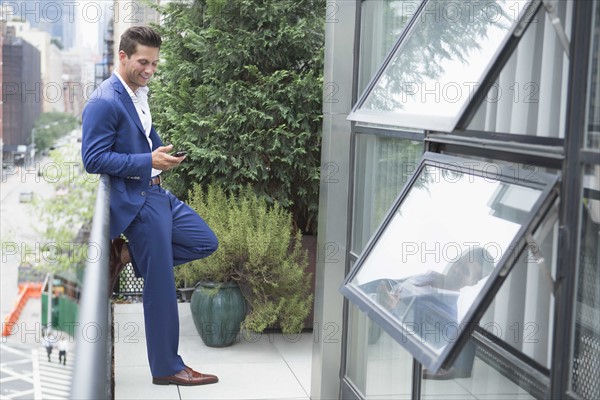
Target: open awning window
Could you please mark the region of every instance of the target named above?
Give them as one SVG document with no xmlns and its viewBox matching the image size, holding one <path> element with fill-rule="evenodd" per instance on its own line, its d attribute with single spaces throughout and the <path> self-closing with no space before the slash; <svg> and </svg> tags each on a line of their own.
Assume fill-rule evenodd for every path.
<svg viewBox="0 0 600 400">
<path fill-rule="evenodd" d="M 406 185 L 353 268 L 341 290 L 344 295 L 379 324 L 427 368 L 436 371 L 454 359 L 481 317 L 519 255 L 526 246 L 526 236 L 532 233 L 556 196 L 553 189 L 559 177 L 514 164 L 506 165 L 465 159 L 434 153 L 426 153 L 411 180 Z"/>
<path fill-rule="evenodd" d="M 405 36 L 399 37 L 399 42 L 354 108 L 347 119 L 368 124 L 381 124 L 400 127 L 452 132 L 475 93 L 485 84 L 486 76 L 509 41 L 517 40 L 540 2 L 496 0 L 459 2 L 443 0 L 431 0 L 424 3 L 413 18 Z"/>
</svg>

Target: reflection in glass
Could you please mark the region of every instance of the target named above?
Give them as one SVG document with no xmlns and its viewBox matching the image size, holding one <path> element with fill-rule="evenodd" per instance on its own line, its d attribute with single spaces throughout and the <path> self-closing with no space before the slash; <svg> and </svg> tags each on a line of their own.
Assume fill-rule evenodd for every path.
<svg viewBox="0 0 600 400">
<path fill-rule="evenodd" d="M 443 169 L 436 166 L 426 165 L 372 249 L 363 261 L 351 284 L 374 300 L 384 312 L 434 353 L 440 354 L 450 342 L 456 340 L 461 324 L 500 258 L 510 250 L 510 246 L 521 226 L 522 219 L 515 217 L 514 211 L 530 212 L 542 191 L 507 182 Z M 514 198 L 521 199 L 514 205 Z"/>
<path fill-rule="evenodd" d="M 554 286 L 552 278 L 556 271 L 558 248 L 558 201 L 546 216 L 534 234 L 528 240 L 528 246 L 515 264 L 479 323 L 480 327 L 512 347 L 514 349 L 547 368 L 551 366 L 551 354 L 548 350 L 553 345 L 553 333 L 552 324 L 555 302 L 553 294 Z M 481 371 L 488 371 L 492 366 L 514 381 L 519 381 L 520 386 L 531 392 L 530 382 L 523 376 L 506 369 L 506 364 L 488 360 L 491 365 L 481 365 Z M 474 378 L 479 376 L 475 371 Z M 485 372 L 486 376 L 493 373 Z"/>
<path fill-rule="evenodd" d="M 528 241 L 528 247 L 523 251 L 479 323 L 480 327 L 546 367 L 550 366 L 550 355 L 548 350 L 552 345 L 552 330 L 550 322 L 554 311 L 553 284 L 549 277 L 556 269 L 558 232 L 558 201 Z M 438 380 L 459 379 L 461 394 L 466 398 L 489 398 L 495 396 L 518 399 L 527 399 L 542 398 L 545 393 L 522 373 L 516 373 L 509 362 L 501 359 L 484 347 L 478 347 L 472 339 L 465 346 L 453 365 L 433 375 L 424 369 L 422 391 L 423 396 L 439 392 L 444 385 Z"/>
<path fill-rule="evenodd" d="M 395 120 L 408 122 L 403 126 L 428 129 L 452 130 L 462 110 L 468 102 L 506 39 L 527 9 L 528 2 L 518 1 L 480 1 L 458 2 L 443 0 L 435 0 L 427 3 L 423 12 L 419 14 L 407 38 L 400 47 L 359 110 L 365 115 L 372 112 L 397 114 Z M 370 122 L 369 118 L 360 116 L 357 120 Z"/>
<path fill-rule="evenodd" d="M 405 26 L 418 8 L 419 2 L 412 0 L 382 0 L 378 1 L 363 1 L 361 5 L 360 58 L 358 84 L 359 95 L 372 78 L 399 37 Z"/>
<path fill-rule="evenodd" d="M 352 249 L 356 254 L 360 254 L 390 208 L 405 184 L 415 171 L 423 152 L 423 143 L 418 141 L 361 134 L 357 135 L 355 177 L 352 234 Z"/>
<path fill-rule="evenodd" d="M 452 366 L 446 369 L 442 369 L 436 374 L 430 374 L 425 368 L 423 375 L 421 390 L 424 399 L 448 389 L 448 380 L 455 380 L 456 398 L 475 399 L 492 399 L 501 398 L 523 400 L 527 399 L 544 398 L 530 388 L 531 381 L 510 369 L 509 364 L 488 352 L 486 348 L 478 346 L 471 340 L 465 346 Z M 497 309 L 505 313 L 497 313 L 496 318 L 482 325 L 497 334 L 516 335 L 522 335 L 523 332 L 517 332 L 523 325 L 506 325 L 500 321 L 501 317 L 512 318 L 512 313 L 516 314 L 518 318 L 523 315 L 524 290 L 517 289 L 508 280 L 504 282 L 502 292 L 507 285 L 511 288 L 518 299 L 513 302 L 510 297 L 503 296 L 499 299 L 500 292 L 496 297 Z M 522 273 L 527 264 L 529 254 L 525 251 L 509 274 L 523 280 Z M 527 336 L 525 341 L 536 341 L 544 336 L 545 332 Z M 539 345 L 548 353 L 547 341 Z M 547 315 L 543 315 L 539 318 L 548 320 Z M 532 287 L 531 292 L 537 292 L 536 288 Z M 547 308 L 547 303 L 538 305 Z"/>
<path fill-rule="evenodd" d="M 479 323 L 481 327 L 511 346 L 516 350 L 535 360 L 538 364 L 550 368 L 551 362 L 551 355 L 548 349 L 552 347 L 553 333 L 551 322 L 554 311 L 553 283 L 551 277 L 556 269 L 558 244 L 558 208 L 556 204 L 528 242 L 528 248 L 518 260 Z"/>
<path fill-rule="evenodd" d="M 361 394 L 361 398 L 370 399 L 375 398 L 380 399 L 407 400 L 411 399 L 412 384 L 411 386 L 413 358 L 402 346 L 384 331 L 373 321 L 350 303 L 348 318 L 349 332 L 347 342 L 346 377 Z"/>
<path fill-rule="evenodd" d="M 498 78 L 493 84 L 466 129 L 545 137 L 564 138 L 567 96 L 567 86 L 563 83 L 568 81 L 569 61 L 550 19 L 544 8 L 540 7 L 534 18 L 500 73 Z M 558 17 L 565 24 L 569 24 L 574 2 L 568 1 L 555 2 L 555 7 Z"/>
</svg>

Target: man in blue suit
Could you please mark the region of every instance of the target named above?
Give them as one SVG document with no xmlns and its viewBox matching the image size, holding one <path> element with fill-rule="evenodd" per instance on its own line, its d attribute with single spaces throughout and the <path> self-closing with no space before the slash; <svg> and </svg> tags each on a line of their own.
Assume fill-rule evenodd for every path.
<svg viewBox="0 0 600 400">
<path fill-rule="evenodd" d="M 178 353 L 179 335 L 179 323 L 173 267 L 212 254 L 218 246 L 217 237 L 198 214 L 168 191 L 161 187 L 160 173 L 179 165 L 186 156 L 171 156 L 172 146 L 164 146 L 154 128 L 148 104 L 148 83 L 157 68 L 162 38 L 150 27 L 138 26 L 129 28 L 122 35 L 119 48 L 119 62 L 113 74 L 94 91 L 83 112 L 83 124 L 82 157 L 86 170 L 91 173 L 110 175 L 110 235 L 112 240 L 111 257 L 111 280 L 112 288 L 124 264 L 131 262 L 136 272 L 144 278 L 143 300 L 148 357 L 154 384 L 199 385 L 218 382 L 217 376 L 197 372 L 185 365 Z M 119 237 L 123 233 L 127 238 L 127 243 Z"/>
</svg>

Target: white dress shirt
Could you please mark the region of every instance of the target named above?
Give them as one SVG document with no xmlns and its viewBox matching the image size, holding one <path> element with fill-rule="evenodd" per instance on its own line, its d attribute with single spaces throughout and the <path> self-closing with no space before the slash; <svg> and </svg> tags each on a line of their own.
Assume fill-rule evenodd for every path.
<svg viewBox="0 0 600 400">
<path fill-rule="evenodd" d="M 152 150 L 152 141 L 150 137 L 150 133 L 152 125 L 152 119 L 148 103 L 148 97 L 149 87 L 139 87 L 137 91 L 133 92 L 129 86 L 125 82 L 118 72 L 115 69 L 114 73 L 119 79 L 127 91 L 131 98 L 144 129 L 144 132 L 150 147 L 151 152 Z M 162 171 L 152 168 L 151 177 L 159 175 Z"/>
</svg>

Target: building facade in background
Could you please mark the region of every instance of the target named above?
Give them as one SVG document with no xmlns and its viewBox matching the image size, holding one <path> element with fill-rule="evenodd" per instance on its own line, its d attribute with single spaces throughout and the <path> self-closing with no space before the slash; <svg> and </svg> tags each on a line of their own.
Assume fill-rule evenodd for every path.
<svg viewBox="0 0 600 400">
<path fill-rule="evenodd" d="M 94 89 L 94 66 L 99 57 L 90 46 L 85 45 L 81 37 L 77 35 L 77 28 L 83 17 L 88 22 L 100 21 L 105 14 L 95 3 L 91 5 L 75 2 L 35 1 L 27 2 L 2 0 L 0 4 L 0 21 L 4 28 L 3 32 L 4 48 L 2 69 L 3 79 L 2 129 L 4 137 L 3 162 L 19 161 L 22 157 L 23 146 L 28 146 L 27 154 L 35 155 L 35 150 L 31 144 L 31 135 L 40 112 L 36 111 L 39 106 L 44 113 L 57 112 L 66 112 L 80 117 L 85 101 Z M 33 48 L 37 53 L 37 57 L 19 56 L 15 46 L 21 46 L 25 55 Z M 24 61 L 23 75 L 14 71 L 14 64 Z M 10 63 L 8 60 L 7 46 L 11 46 Z M 39 77 L 32 72 L 34 68 L 39 68 Z"/>
<path fill-rule="evenodd" d="M 32 132 L 35 122 L 41 113 L 43 104 L 39 87 L 41 80 L 41 58 L 40 51 L 24 39 L 16 36 L 14 27 L 7 27 L 2 46 L 2 90 L 3 158 L 4 162 L 12 162 L 19 163 L 24 161 L 26 155 L 31 151 L 32 141 Z"/>
<path fill-rule="evenodd" d="M 82 11 L 80 7 L 81 2 L 69 1 L 43 0 L 27 1 L 0 0 L 0 7 L 5 6 L 2 8 L 3 19 L 8 20 L 13 19 L 24 22 L 28 22 L 32 28 L 36 28 L 40 31 L 47 32 L 55 42 L 62 49 L 70 49 L 76 45 L 77 34 L 77 26 L 79 22 L 79 15 Z M 95 10 L 90 9 L 88 13 L 90 18 L 95 18 L 96 14 Z"/>
<path fill-rule="evenodd" d="M 63 79 L 62 62 L 59 62 L 62 58 L 61 50 L 56 43 L 51 40 L 51 35 L 47 32 L 31 27 L 28 21 L 23 22 L 11 20 L 7 22 L 7 26 L 14 28 L 15 35 L 22 38 L 39 50 L 41 62 L 41 81 L 34 83 L 40 95 L 40 99 L 42 102 L 42 112 L 64 112 Z"/>
</svg>

